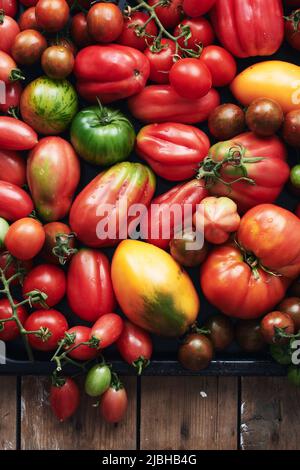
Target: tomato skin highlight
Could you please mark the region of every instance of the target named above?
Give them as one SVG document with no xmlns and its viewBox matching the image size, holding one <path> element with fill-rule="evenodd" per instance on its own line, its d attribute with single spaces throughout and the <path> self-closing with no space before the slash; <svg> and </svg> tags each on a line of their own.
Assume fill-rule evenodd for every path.
<svg viewBox="0 0 300 470">
<path fill-rule="evenodd" d="M 114 424 L 120 422 L 123 418 L 126 412 L 128 405 L 128 400 L 126 391 L 124 388 L 116 389 L 111 387 L 102 395 L 100 403 L 100 412 L 105 421 L 109 423 Z"/>
<path fill-rule="evenodd" d="M 60 422 L 64 422 L 74 414 L 78 408 L 80 403 L 80 392 L 78 387 L 74 380 L 70 378 L 67 378 L 65 384 L 61 386 L 52 385 L 50 391 L 50 405 L 53 412 L 57 418 Z"/>
<path fill-rule="evenodd" d="M 124 324 L 123 320 L 119 315 L 112 313 L 108 313 L 101 316 L 95 323 L 91 329 L 90 338 L 96 337 L 100 341 L 99 345 L 99 349 L 104 349 L 116 342 L 119 338 L 123 330 Z"/>
<path fill-rule="evenodd" d="M 27 192 L 22 189 L 14 184 L 4 181 L 0 181 L 0 216 L 9 221 L 12 222 L 27 216 L 32 212 L 34 208 L 33 203 L 30 197 Z"/>
<path fill-rule="evenodd" d="M 0 103 L 0 110 L 1 112 L 6 114 L 16 110 L 19 107 L 20 99 L 23 89 L 20 83 L 18 82 L 13 82 L 11 83 L 6 85 L 6 90 L 5 103 Z"/>
<path fill-rule="evenodd" d="M 153 346 L 152 341 L 150 335 L 146 331 L 134 324 L 128 321 L 125 321 L 123 330 L 117 342 L 117 347 L 120 354 L 125 361 L 129 364 L 139 368 L 138 364 L 134 364 L 141 359 L 142 363 L 141 368 L 139 372 L 140 373 L 150 360 L 153 352 Z"/>
<path fill-rule="evenodd" d="M 20 151 L 32 149 L 38 142 L 38 137 L 36 133 L 30 126 L 23 122 L 17 119 L 10 117 L 6 117 L 0 116 L 0 145 L 1 149 L 10 150 L 20 150 Z"/>
<path fill-rule="evenodd" d="M 15 185 L 21 187 L 26 184 L 26 162 L 24 158 L 18 152 L 14 151 L 4 150 L 0 150 L 0 170 L 1 180 Z"/>
<path fill-rule="evenodd" d="M 15 257 L 23 261 L 29 260 L 35 257 L 41 250 L 45 240 L 45 232 L 40 222 L 35 219 L 25 217 L 14 222 L 10 227 L 5 238 L 5 245 L 8 251 Z"/>
<path fill-rule="evenodd" d="M 29 316 L 26 321 L 24 326 L 27 331 L 37 331 L 42 327 L 49 330 L 51 332 L 51 336 L 44 341 L 40 338 L 32 334 L 28 334 L 28 339 L 31 346 L 35 349 L 41 351 L 51 351 L 57 349 L 58 343 L 64 336 L 69 327 L 66 318 L 59 311 L 52 309 L 46 310 L 42 309 L 36 311 Z"/>
<path fill-rule="evenodd" d="M 19 328 L 14 320 L 3 323 L 3 328 L 0 332 L 0 340 L 5 341 L 10 341 L 14 340 L 20 336 Z M 12 317 L 12 309 L 8 299 L 0 299 L 0 319 L 6 319 Z M 20 321 L 23 326 L 27 318 L 27 312 L 23 306 L 19 306 L 17 309 L 17 314 Z M 18 302 L 14 300 L 15 305 Z"/>
<path fill-rule="evenodd" d="M 40 264 L 32 269 L 25 277 L 22 290 L 23 290 L 23 297 L 27 298 L 26 294 L 34 290 L 38 290 L 48 295 L 45 302 L 49 307 L 53 307 L 61 301 L 65 294 L 66 290 L 66 278 L 63 270 L 51 264 Z M 33 308 L 43 308 L 43 306 L 38 303 L 33 303 Z"/>
</svg>

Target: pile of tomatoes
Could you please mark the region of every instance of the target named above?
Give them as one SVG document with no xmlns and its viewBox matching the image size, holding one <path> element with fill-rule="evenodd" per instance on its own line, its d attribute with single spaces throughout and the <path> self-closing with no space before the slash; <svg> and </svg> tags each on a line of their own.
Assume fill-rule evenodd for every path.
<svg viewBox="0 0 300 470">
<path fill-rule="evenodd" d="M 152 335 L 174 338 L 178 346 L 178 359 L 183 367 L 196 372 L 207 368 L 217 352 L 226 350 L 235 342 L 246 353 L 258 353 L 268 347 L 275 361 L 288 366 L 290 381 L 300 386 L 300 370 L 294 362 L 294 345 L 300 334 L 300 167 L 295 150 L 292 162 L 287 161 L 288 148 L 300 149 L 300 66 L 272 58 L 285 39 L 294 49 L 300 50 L 300 9 L 300 1 L 262 0 L 134 0 L 124 7 L 123 2 L 92 2 L 83 0 L 0 0 L 0 340 L 8 342 L 22 339 L 29 360 L 33 362 L 36 351 L 54 364 L 49 403 L 61 422 L 72 416 L 79 406 L 81 393 L 77 380 L 69 375 L 70 365 L 85 376 L 84 391 L 96 400 L 104 420 L 114 424 L 124 417 L 128 402 L 126 390 L 116 372 L 105 359 L 106 349 L 114 346 L 123 360 L 141 374 L 151 361 L 153 350 Z M 209 303 L 218 311 L 202 320 L 198 286 Z M 190 225 L 182 227 L 183 220 L 169 215 L 175 206 L 182 211 L 190 207 Z M 285 188 L 291 210 L 275 204 Z M 248 68 L 243 59 L 268 55 L 270 60 L 254 60 Z M 190 268 L 200 269 L 200 283 L 192 281 Z M 132 210 L 136 205 L 145 209 L 138 215 Z M 107 230 L 114 219 L 115 231 Z"/>
</svg>

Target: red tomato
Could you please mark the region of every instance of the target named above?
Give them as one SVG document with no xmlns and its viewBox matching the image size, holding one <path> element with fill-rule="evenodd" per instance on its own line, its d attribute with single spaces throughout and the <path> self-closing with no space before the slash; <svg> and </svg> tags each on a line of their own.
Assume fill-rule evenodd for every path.
<svg viewBox="0 0 300 470">
<path fill-rule="evenodd" d="M 299 203 L 296 209 L 296 214 L 298 217 L 299 219 L 300 217 L 300 205 Z"/>
<path fill-rule="evenodd" d="M 97 349 L 91 347 L 87 345 L 80 345 L 79 347 L 68 353 L 68 356 L 75 360 L 84 361 L 88 361 L 96 357 L 98 353 Z M 91 336 L 91 328 L 84 326 L 74 326 L 67 331 L 67 334 L 74 335 L 72 334 L 76 334 L 74 343 L 72 345 L 65 348 L 67 350 L 72 348 L 80 343 L 89 341 Z"/>
<path fill-rule="evenodd" d="M 79 406 L 80 400 L 80 395 L 79 388 L 72 378 L 67 378 L 63 385 L 52 385 L 50 392 L 50 402 L 51 408 L 53 412 L 60 422 L 64 422 L 74 414 Z"/>
<path fill-rule="evenodd" d="M 0 340 L 5 341 L 10 341 L 16 339 L 20 334 L 19 329 L 15 321 L 14 320 L 3 323 L 4 328 L 0 332 Z M 4 299 L 0 299 L 0 320 L 5 319 L 12 317 L 13 312 L 9 302 L 6 298 Z M 17 314 L 22 326 L 25 322 L 27 317 L 27 313 L 24 307 L 21 306 L 17 308 Z M 18 302 L 14 300 L 15 305 Z"/>
<path fill-rule="evenodd" d="M 215 35 L 212 27 L 210 23 L 206 18 L 200 17 L 201 18 L 187 19 L 183 20 L 174 30 L 174 36 L 178 36 L 182 34 L 182 27 L 189 27 L 191 36 L 187 41 L 183 38 L 179 39 L 178 43 L 182 47 L 195 50 L 195 51 L 199 50 L 199 46 L 205 47 L 211 45 L 214 41 Z"/>
<path fill-rule="evenodd" d="M 44 259 L 48 262 L 59 264 L 65 264 L 68 259 L 75 253 L 78 251 L 75 248 L 75 235 L 71 234 L 71 230 L 69 226 L 61 222 L 50 222 L 44 226 L 45 236 L 46 236 L 44 245 L 41 253 Z M 53 249 L 55 252 L 54 254 Z"/>
<path fill-rule="evenodd" d="M 17 65 L 13 58 L 5 52 L 0 50 L 0 80 L 8 84 L 9 83 L 20 79 L 24 79 L 24 77 L 21 72 L 17 67 Z"/>
<path fill-rule="evenodd" d="M 120 422 L 123 418 L 126 412 L 128 405 L 127 393 L 124 387 L 120 388 L 115 388 L 112 386 L 101 396 L 100 407 L 100 412 L 102 416 L 106 422 L 114 424 Z"/>
<path fill-rule="evenodd" d="M 5 102 L 4 104 L 0 102 L 0 111 L 3 113 L 7 113 L 13 115 L 15 114 L 16 110 L 19 106 L 20 100 L 21 95 L 23 90 L 21 84 L 18 82 L 12 82 L 14 83 L 6 84 L 5 97 Z"/>
<path fill-rule="evenodd" d="M 0 50 L 10 54 L 12 46 L 16 37 L 20 31 L 20 29 L 17 23 L 14 19 L 9 16 L 5 15 L 1 16 L 3 17 L 0 16 Z"/>
<path fill-rule="evenodd" d="M 99 346 L 101 350 L 106 348 L 117 341 L 121 334 L 123 329 L 123 322 L 122 318 L 118 315 L 113 313 L 105 314 L 98 319 L 91 329 L 90 338 L 95 337 L 100 341 Z"/>
<path fill-rule="evenodd" d="M 229 84 L 233 80 L 236 75 L 237 71 L 236 61 L 230 53 L 223 48 L 219 46 L 211 45 L 212 46 L 205 47 L 200 57 L 200 61 L 203 61 L 211 73 L 212 79 L 212 85 L 215 87 L 222 87 Z"/>
<path fill-rule="evenodd" d="M 122 32 L 117 41 L 120 44 L 131 47 L 143 51 L 148 45 L 153 43 L 153 37 L 156 37 L 157 33 L 157 29 L 155 21 L 150 21 L 147 25 L 145 29 L 145 34 L 140 34 L 139 31 L 149 19 L 149 15 L 147 13 L 138 11 L 131 14 L 130 17 L 126 17 L 124 23 Z"/>
<path fill-rule="evenodd" d="M 156 83 L 165 84 L 169 83 L 169 73 L 174 63 L 174 56 L 176 52 L 176 47 L 174 41 L 167 39 L 163 38 L 161 41 L 162 48 L 159 52 L 153 51 L 151 47 L 146 48 L 144 52 L 150 63 L 150 74 L 149 79 Z"/>
<path fill-rule="evenodd" d="M 210 71 L 206 65 L 198 59 L 190 58 L 185 58 L 177 61 L 171 68 L 169 76 L 170 83 L 179 95 L 187 99 L 198 99 L 204 97 L 208 93 L 212 86 L 212 77 Z"/>
<path fill-rule="evenodd" d="M 64 28 L 68 20 L 70 8 L 65 0 L 39 0 L 36 5 L 36 16 L 37 22 L 40 27 L 47 32 L 55 33 Z"/>
<path fill-rule="evenodd" d="M 140 375 L 145 367 L 147 366 L 151 358 L 153 349 L 152 341 L 150 335 L 145 331 L 139 327 L 128 321 L 125 321 L 123 330 L 117 342 L 117 347 L 122 357 L 128 364 L 132 365 L 137 368 L 137 373 Z"/>
<path fill-rule="evenodd" d="M 47 47 L 47 42 L 45 38 L 39 31 L 33 30 L 28 29 L 20 32 L 16 37 L 13 43 L 11 53 L 14 59 L 18 64 L 27 65 L 31 65 L 39 61 L 43 53 Z"/>
<path fill-rule="evenodd" d="M 36 133 L 30 126 L 23 122 L 17 119 L 9 117 L 0 116 L 0 148 L 10 150 L 29 150 L 35 146 L 38 141 L 38 137 Z"/>
<path fill-rule="evenodd" d="M 35 7 L 33 6 L 24 11 L 21 15 L 18 22 L 21 31 L 29 29 L 37 30 L 38 32 L 41 28 L 38 25 L 36 19 L 35 11 Z"/>
<path fill-rule="evenodd" d="M 264 340 L 267 344 L 272 344 L 276 343 L 283 344 L 288 342 L 290 340 L 287 338 L 282 338 L 278 337 L 276 333 L 276 329 L 281 329 L 285 334 L 293 335 L 295 330 L 295 326 L 293 321 L 291 317 L 287 314 L 279 311 L 273 311 L 275 312 L 268 313 L 262 320 L 260 324 L 260 331 L 262 336 Z"/>
<path fill-rule="evenodd" d="M 26 161 L 18 152 L 14 151 L 4 150 L 0 150 L 0 173 L 2 181 L 6 181 L 15 185 L 21 187 L 26 184 Z"/>
<path fill-rule="evenodd" d="M 14 184 L 4 181 L 0 181 L 0 216 L 7 220 L 12 222 L 25 217 L 29 215 L 33 210 L 34 206 L 32 201 L 29 195 L 22 189 Z"/>
<path fill-rule="evenodd" d="M 42 264 L 33 268 L 27 275 L 24 280 L 23 287 L 23 297 L 27 298 L 26 294 L 35 290 L 39 290 L 47 295 L 45 302 L 49 307 L 52 307 L 61 301 L 65 294 L 66 290 L 66 278 L 63 270 L 50 264 Z M 39 308 L 44 307 L 38 303 L 34 303 L 32 307 Z"/>
<path fill-rule="evenodd" d="M 286 18 L 285 23 L 285 38 L 290 45 L 295 49 L 299 51 L 300 49 L 300 23 L 299 25 L 300 18 L 299 13 L 300 15 L 300 10 L 296 10 L 288 17 Z"/>
<path fill-rule="evenodd" d="M 212 8 L 216 1 L 217 0 L 183 0 L 183 9 L 186 14 L 187 15 L 193 17 L 197 17 L 202 15 L 206 13 Z"/>
<path fill-rule="evenodd" d="M 69 327 L 66 318 L 59 311 L 52 309 L 47 310 L 45 309 L 34 311 L 27 319 L 24 326 L 27 331 L 37 331 L 43 328 L 46 332 L 44 337 L 39 337 L 34 333 L 28 334 L 28 339 L 30 344 L 34 349 L 42 351 L 51 351 L 56 349 L 60 340 L 64 338 L 65 333 Z"/>
<path fill-rule="evenodd" d="M 112 286 L 110 271 L 110 265 L 108 259 L 102 252 L 89 249 L 81 249 L 78 253 L 73 256 L 70 263 L 67 278 L 67 296 L 70 307 L 74 313 L 84 320 L 92 322 L 96 321 L 99 317 L 106 313 L 114 311 L 115 305 L 115 299 Z"/>
<path fill-rule="evenodd" d="M 0 10 L 4 10 L 2 11 L 7 15 L 11 17 L 15 17 L 18 8 L 17 1 L 18 0 L 0 0 Z"/>
<path fill-rule="evenodd" d="M 9 265 L 6 270 L 5 274 L 7 279 L 8 279 L 18 272 L 20 272 L 25 275 L 32 267 L 32 261 L 28 261 L 22 262 L 13 258 L 12 262 Z M 8 261 L 11 256 L 7 251 L 0 253 L 0 268 L 3 269 L 6 267 Z M 11 284 L 14 285 L 18 285 L 22 279 L 22 275 L 12 281 Z"/>
<path fill-rule="evenodd" d="M 169 2 L 165 2 L 166 4 L 155 8 L 155 11 L 159 19 L 163 26 L 167 29 L 171 29 L 175 27 L 180 21 L 183 15 L 182 4 L 184 0 L 169 0 Z M 151 7 L 159 2 L 156 0 L 148 0 L 148 3 Z"/>
<path fill-rule="evenodd" d="M 71 34 L 73 39 L 77 46 L 81 47 L 85 47 L 89 45 L 93 42 L 91 37 L 88 31 L 86 15 L 82 12 L 79 13 L 75 15 L 74 15 L 71 21 Z"/>
<path fill-rule="evenodd" d="M 43 246 L 45 239 L 45 233 L 43 227 L 39 221 L 26 217 L 18 220 L 11 225 L 5 237 L 5 245 L 8 251 L 16 258 L 22 260 L 29 260 L 35 257 L 39 253 Z"/>
<path fill-rule="evenodd" d="M 92 6 L 88 12 L 87 17 L 87 24 L 89 33 L 96 42 L 105 43 L 109 43 L 114 42 L 118 38 L 121 33 L 123 29 L 123 25 L 124 21 L 121 11 L 118 6 L 112 3 L 97 3 Z"/>
</svg>

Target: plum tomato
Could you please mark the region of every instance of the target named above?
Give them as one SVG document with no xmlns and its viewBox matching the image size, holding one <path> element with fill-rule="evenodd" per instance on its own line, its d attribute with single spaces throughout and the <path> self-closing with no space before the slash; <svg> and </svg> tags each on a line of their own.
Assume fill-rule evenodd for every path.
<svg viewBox="0 0 300 470">
<path fill-rule="evenodd" d="M 65 349 L 66 351 L 70 350 L 70 352 L 68 352 L 68 356 L 75 360 L 84 361 L 88 361 L 96 357 L 98 353 L 97 348 L 91 347 L 92 346 L 82 344 L 78 347 L 79 343 L 86 343 L 90 341 L 91 333 L 91 328 L 84 326 L 74 326 L 67 331 L 66 334 L 75 336 L 74 341 L 70 346 L 66 346 Z M 76 349 L 72 350 L 71 349 L 76 346 Z"/>
</svg>

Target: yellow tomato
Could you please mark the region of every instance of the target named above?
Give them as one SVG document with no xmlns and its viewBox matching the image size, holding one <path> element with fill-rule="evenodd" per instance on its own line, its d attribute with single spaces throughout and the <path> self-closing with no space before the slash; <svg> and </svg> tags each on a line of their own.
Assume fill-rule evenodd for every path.
<svg viewBox="0 0 300 470">
<path fill-rule="evenodd" d="M 300 109 L 300 67 L 293 64 L 281 61 L 266 61 L 251 66 L 239 74 L 233 81 L 231 85 L 231 90 L 236 99 L 244 105 L 249 105 L 253 100 L 261 97 L 274 99 L 280 105 L 285 113 L 296 109 Z"/>
<path fill-rule="evenodd" d="M 193 284 L 187 273 L 182 268 L 167 252 L 150 244 L 139 241 L 129 240 L 123 240 L 116 250 L 112 262 L 112 277 L 113 285 L 118 302 L 125 315 L 135 324 L 151 332 L 165 336 L 180 336 L 187 330 L 188 326 L 196 321 L 200 305 L 198 296 Z"/>
</svg>

